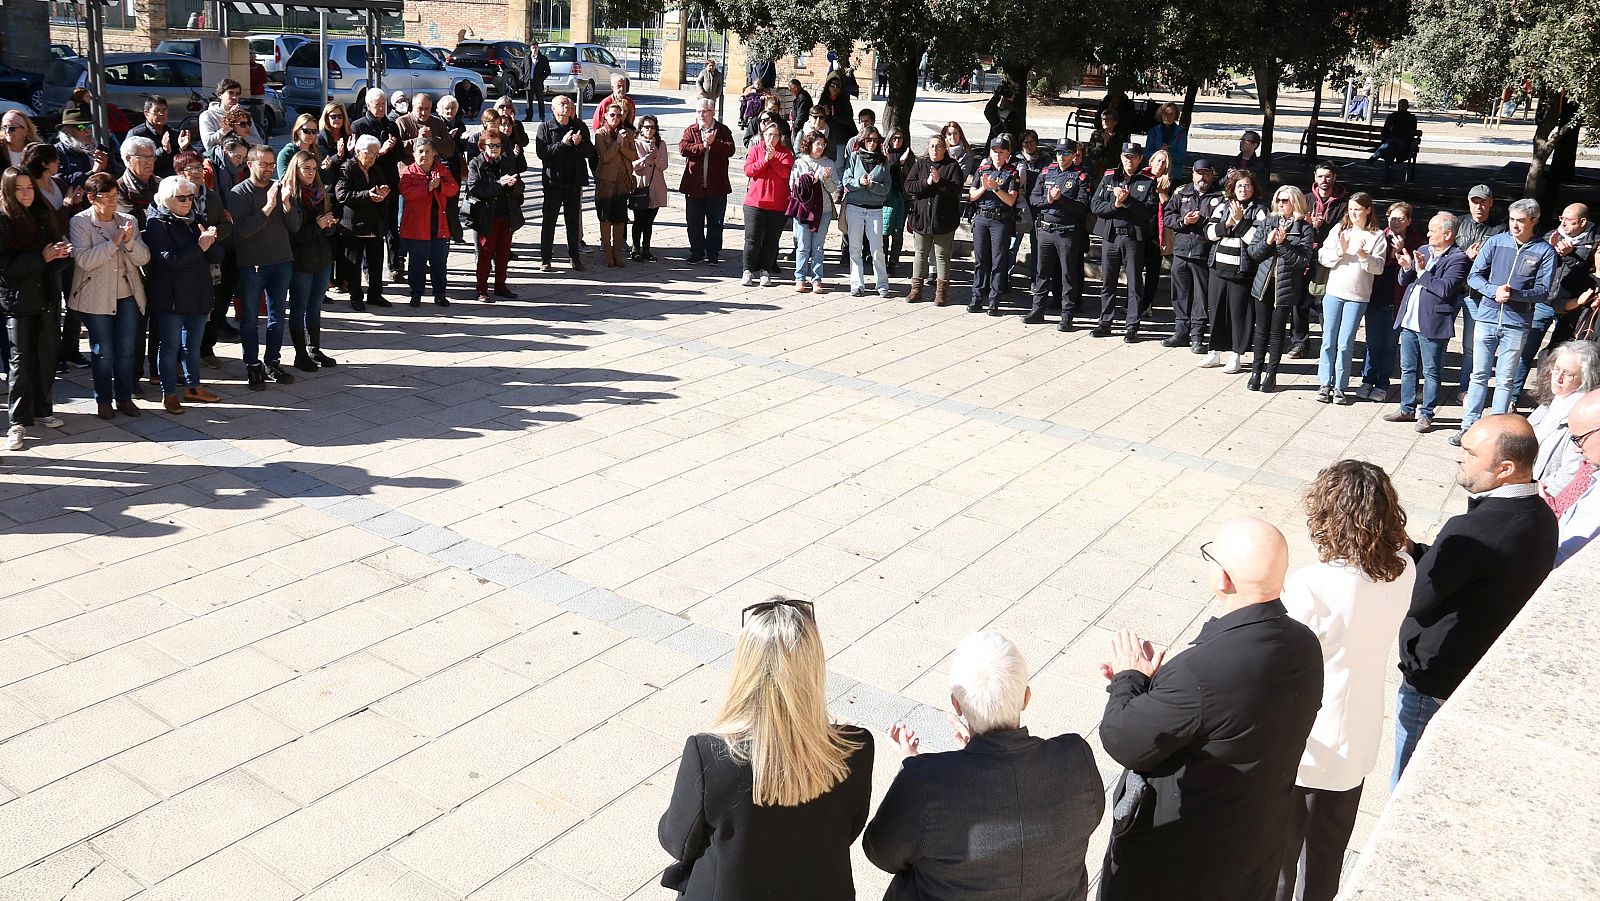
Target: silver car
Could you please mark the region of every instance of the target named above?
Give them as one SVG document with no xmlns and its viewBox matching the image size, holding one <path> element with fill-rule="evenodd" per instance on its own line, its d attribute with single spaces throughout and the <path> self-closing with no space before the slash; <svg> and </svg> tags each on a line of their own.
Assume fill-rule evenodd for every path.
<svg viewBox="0 0 1600 901">
<path fill-rule="evenodd" d="M 398 41 L 385 41 L 382 46 L 384 54 L 383 88 L 386 94 L 401 90 L 407 93 L 426 92 L 438 97 L 453 93 L 460 103 L 463 115 L 471 119 L 479 114 L 487 89 L 481 77 L 473 71 L 446 66 L 420 44 Z M 295 49 L 285 69 L 282 102 L 290 118 L 301 112 L 320 113 L 322 102 L 320 67 L 323 56 L 320 42 L 312 41 Z M 329 75 L 328 96 L 330 101 L 351 104 L 367 85 L 367 45 L 364 39 L 330 39 L 327 56 Z"/>
<path fill-rule="evenodd" d="M 270 81 L 279 82 L 283 81 L 286 65 L 294 50 L 312 39 L 298 34 L 255 34 L 248 37 L 252 52 L 257 62 L 263 66 Z"/>
<path fill-rule="evenodd" d="M 178 53 L 107 53 L 103 75 L 106 99 L 120 108 L 135 122 L 141 119 L 145 99 L 154 94 L 167 98 L 171 119 L 177 121 L 203 109 L 202 96 L 201 63 L 197 60 Z M 59 114 L 90 64 L 87 58 L 74 56 L 55 59 L 47 70 L 42 90 L 41 115 Z"/>
<path fill-rule="evenodd" d="M 618 60 L 605 46 L 588 43 L 546 43 L 540 45 L 542 53 L 549 59 L 551 73 L 545 84 L 547 93 L 572 95 L 581 98 L 584 103 L 592 102 L 595 97 L 611 93 L 610 81 L 613 75 L 630 76 L 626 63 Z"/>
</svg>

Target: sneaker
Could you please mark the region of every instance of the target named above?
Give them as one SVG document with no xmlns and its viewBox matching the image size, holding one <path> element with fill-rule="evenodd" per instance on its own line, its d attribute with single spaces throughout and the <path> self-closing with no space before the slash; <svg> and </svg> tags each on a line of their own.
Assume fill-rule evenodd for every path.
<svg viewBox="0 0 1600 901">
<path fill-rule="evenodd" d="M 36 424 L 43 427 L 53 429 L 58 429 L 64 427 L 64 421 L 58 417 L 53 415 L 36 418 Z"/>
<path fill-rule="evenodd" d="M 1412 413 L 1401 410 L 1395 410 L 1382 416 L 1383 421 L 1394 423 L 1404 423 L 1417 421 L 1417 417 Z"/>
<path fill-rule="evenodd" d="M 1223 365 L 1219 352 L 1213 350 L 1208 352 L 1201 361 L 1197 364 L 1197 368 L 1217 368 Z"/>
<path fill-rule="evenodd" d="M 494 300 L 487 294 L 480 293 L 477 298 L 479 303 L 486 304 L 494 303 Z"/>
<path fill-rule="evenodd" d="M 813 284 L 811 291 L 814 294 L 819 295 L 827 293 L 827 289 L 822 281 L 818 281 Z"/>
<path fill-rule="evenodd" d="M 763 271 L 759 281 L 759 286 L 765 288 L 771 287 L 773 283 L 772 279 L 769 273 Z"/>
<path fill-rule="evenodd" d="M 1460 447 L 1463 432 L 1459 431 L 1454 433 L 1447 439 L 1450 446 Z"/>
<path fill-rule="evenodd" d="M 892 292 L 887 286 L 882 288 L 878 289 L 877 293 L 881 298 L 888 299 L 892 297 Z"/>
<path fill-rule="evenodd" d="M 17 451 L 23 449 L 26 436 L 26 431 L 24 426 L 20 425 L 12 425 L 8 431 L 5 445 L 5 449 L 9 451 Z"/>
<path fill-rule="evenodd" d="M 864 287 L 858 286 L 852 286 L 850 290 L 850 297 L 861 297 L 865 295 L 865 291 Z"/>
<path fill-rule="evenodd" d="M 1331 404 L 1333 401 L 1333 388 L 1327 384 L 1319 388 L 1316 398 L 1320 403 Z"/>
<path fill-rule="evenodd" d="M 276 363 L 266 364 L 263 369 L 263 374 L 265 378 L 279 384 L 292 384 L 295 380 L 293 375 L 285 371 Z"/>
<path fill-rule="evenodd" d="M 1433 416 L 1422 415 L 1417 418 L 1415 426 L 1415 431 L 1420 434 L 1425 434 L 1431 431 L 1433 427 Z"/>
<path fill-rule="evenodd" d="M 1333 396 L 1334 403 L 1338 405 L 1352 405 L 1354 402 L 1354 395 L 1340 390 L 1335 390 Z"/>
<path fill-rule="evenodd" d="M 749 270 L 745 270 L 738 284 L 746 287 L 755 285 L 755 277 L 753 271 Z"/>
<path fill-rule="evenodd" d="M 540 272 L 552 272 L 554 268 L 550 262 L 546 261 L 541 263 L 540 268 Z"/>
<path fill-rule="evenodd" d="M 1239 374 L 1243 369 L 1243 365 L 1241 359 L 1241 355 L 1236 353 L 1229 353 L 1227 362 L 1223 369 L 1224 374 Z"/>
</svg>

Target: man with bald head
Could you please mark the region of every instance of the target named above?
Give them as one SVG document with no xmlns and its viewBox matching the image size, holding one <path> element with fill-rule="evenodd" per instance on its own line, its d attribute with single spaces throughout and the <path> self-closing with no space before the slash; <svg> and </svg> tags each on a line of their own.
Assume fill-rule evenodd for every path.
<svg viewBox="0 0 1600 901">
<path fill-rule="evenodd" d="M 1399 667 L 1403 676 L 1396 707 L 1396 757 L 1390 785 L 1397 782 L 1429 721 L 1537 589 L 1554 565 L 1557 547 L 1557 521 L 1532 476 L 1539 443 L 1526 419 L 1513 413 L 1484 416 L 1462 434 L 1455 482 L 1470 494 L 1467 511 L 1448 520 L 1430 545 L 1415 543 L 1410 551 L 1418 567 L 1411 605 L 1399 634 Z"/>
<path fill-rule="evenodd" d="M 1314 632 L 1288 615 L 1280 598 L 1288 566 L 1287 542 L 1274 526 L 1255 517 L 1228 520 L 1199 550 L 1221 614 L 1206 622 L 1191 645 L 1170 660 L 1128 629 L 1113 637 L 1110 662 L 1102 665 L 1110 696 L 1099 731 L 1105 751 L 1126 768 L 1114 795 L 1112 834 L 1101 879 L 1100 901 L 1144 901 L 1179 898 L 1224 901 L 1269 901 L 1275 897 L 1284 833 L 1301 756 L 1321 702 L 1323 684 L 1322 650 Z"/>
<path fill-rule="evenodd" d="M 1600 469 L 1600 391 L 1591 391 L 1578 402 L 1568 414 L 1569 438 L 1583 456 L 1583 462 L 1572 482 L 1551 502 L 1559 519 L 1557 566 L 1569 559 L 1600 533 L 1600 490 L 1596 490 L 1596 474 Z"/>
</svg>

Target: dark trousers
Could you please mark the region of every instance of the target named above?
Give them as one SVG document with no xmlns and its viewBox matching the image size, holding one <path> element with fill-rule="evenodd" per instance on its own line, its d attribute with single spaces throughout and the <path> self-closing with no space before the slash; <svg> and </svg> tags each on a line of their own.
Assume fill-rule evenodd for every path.
<svg viewBox="0 0 1600 901">
<path fill-rule="evenodd" d="M 1274 307 L 1267 303 L 1257 302 L 1254 311 L 1255 321 L 1254 334 L 1251 349 L 1253 353 L 1252 364 L 1257 371 L 1269 365 L 1275 370 L 1287 345 L 1287 329 L 1295 307 L 1280 306 Z M 1269 282 L 1268 291 L 1270 296 L 1272 288 Z"/>
<path fill-rule="evenodd" d="M 36 419 L 53 415 L 52 395 L 60 334 L 55 311 L 31 314 L 13 315 L 5 317 L 5 332 L 9 341 L 8 410 L 10 425 L 32 426 Z"/>
<path fill-rule="evenodd" d="M 1398 335 L 1394 325 L 1394 308 L 1392 304 L 1368 304 L 1364 320 L 1366 339 L 1366 354 L 1362 377 L 1363 385 L 1387 390 L 1390 386 L 1398 353 Z"/>
<path fill-rule="evenodd" d="M 214 300 L 209 320 L 206 327 L 202 344 L 202 356 L 213 356 L 219 333 L 232 330 L 227 321 L 227 315 L 232 306 L 236 281 L 237 269 L 235 257 L 230 249 L 220 267 L 220 279 L 218 284 L 214 286 Z"/>
<path fill-rule="evenodd" d="M 634 247 L 639 251 L 644 252 L 650 251 L 653 234 L 653 226 L 659 212 L 659 207 L 635 211 L 632 227 L 632 238 Z"/>
<path fill-rule="evenodd" d="M 1006 281 L 1005 256 L 1014 228 L 1014 223 L 1008 219 L 995 219 L 976 214 L 972 221 L 974 257 L 973 284 L 970 306 L 978 306 L 997 303 Z"/>
<path fill-rule="evenodd" d="M 1210 279 L 1209 269 L 1205 262 L 1174 255 L 1172 259 L 1172 299 L 1174 315 L 1174 335 L 1188 337 L 1191 343 L 1202 341 L 1205 333 L 1208 316 L 1207 290 Z"/>
<path fill-rule="evenodd" d="M 546 185 L 543 194 L 541 232 L 541 262 L 548 263 L 551 257 L 558 217 L 564 218 L 569 260 L 578 260 L 582 245 L 581 188 L 577 186 L 552 186 Z"/>
<path fill-rule="evenodd" d="M 342 245 L 347 263 L 347 285 L 352 303 L 382 299 L 383 275 L 384 239 L 380 236 L 361 237 L 347 234 Z M 362 279 L 363 268 L 367 275 L 366 289 L 363 294 Z"/>
<path fill-rule="evenodd" d="M 1213 274 L 1207 299 L 1211 329 L 1211 338 L 1207 350 L 1242 353 L 1249 350 L 1254 321 L 1254 303 L 1249 295 L 1249 284 Z"/>
<path fill-rule="evenodd" d="M 1285 849 L 1280 870 L 1276 901 L 1332 901 L 1337 894 L 1345 852 L 1355 826 L 1363 785 L 1344 791 L 1332 791 L 1295 786 L 1285 829 Z"/>
<path fill-rule="evenodd" d="M 786 217 L 782 211 L 766 210 L 747 205 L 743 209 L 745 223 L 744 232 L 744 267 L 747 271 L 779 274 L 778 253 L 780 236 L 786 232 Z"/>
<path fill-rule="evenodd" d="M 1116 306 L 1116 292 L 1120 270 L 1127 281 L 1127 304 L 1124 319 L 1127 334 L 1136 334 L 1143 315 L 1146 296 L 1143 289 L 1146 243 L 1131 235 L 1114 235 L 1103 240 L 1101 253 L 1102 279 L 1100 325 L 1109 329 L 1113 322 Z"/>
<path fill-rule="evenodd" d="M 1160 243 L 1153 237 L 1145 244 L 1144 255 L 1144 279 L 1141 286 L 1143 297 L 1147 299 L 1147 307 L 1154 307 L 1163 268 L 1162 264 L 1163 258 Z"/>
<path fill-rule="evenodd" d="M 686 197 L 686 214 L 690 259 L 708 259 L 714 262 L 719 261 L 723 246 L 723 234 L 726 211 L 727 195 L 715 195 L 698 198 L 692 196 Z"/>
<path fill-rule="evenodd" d="M 432 282 L 433 296 L 436 301 L 446 299 L 447 289 L 447 264 L 450 245 L 450 238 L 437 237 L 429 239 L 402 239 L 410 262 L 408 276 L 411 300 L 418 300 L 424 296 L 429 278 Z"/>
<path fill-rule="evenodd" d="M 524 122 L 542 122 L 546 119 L 544 83 L 537 83 L 529 81 L 527 88 L 527 96 Z M 534 119 L 535 104 L 537 104 L 537 120 Z"/>
<path fill-rule="evenodd" d="M 1083 243 L 1087 235 L 1081 228 L 1066 232 L 1050 231 L 1036 225 L 1035 271 L 1036 275 L 1033 287 L 1033 312 L 1042 314 L 1048 306 L 1054 305 L 1060 308 L 1062 321 L 1070 321 L 1081 299 L 1083 270 Z"/>
<path fill-rule="evenodd" d="M 405 266 L 406 243 L 399 236 L 401 212 L 400 205 L 402 200 L 396 189 L 384 200 L 388 246 L 388 258 L 390 269 L 396 272 L 403 270 Z"/>
<path fill-rule="evenodd" d="M 476 270 L 477 290 L 480 295 L 488 294 L 490 269 L 494 270 L 495 288 L 505 288 L 512 235 L 509 218 L 503 216 L 495 218 L 490 229 L 476 231 L 476 240 L 478 252 Z"/>
<path fill-rule="evenodd" d="M 1310 339 L 1310 323 L 1312 307 L 1309 301 L 1293 309 L 1290 337 L 1291 345 L 1298 346 L 1307 343 Z"/>
</svg>

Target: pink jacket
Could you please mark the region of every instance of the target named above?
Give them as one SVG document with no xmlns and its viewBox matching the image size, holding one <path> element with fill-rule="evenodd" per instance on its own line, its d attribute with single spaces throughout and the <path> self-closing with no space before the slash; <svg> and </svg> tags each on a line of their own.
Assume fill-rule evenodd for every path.
<svg viewBox="0 0 1600 901">
<path fill-rule="evenodd" d="M 744 205 L 761 209 L 781 212 L 786 211 L 790 195 L 789 179 L 794 163 L 794 153 L 780 144 L 777 150 L 769 150 L 764 140 L 753 143 L 747 153 L 744 169 L 748 182 Z"/>
</svg>

